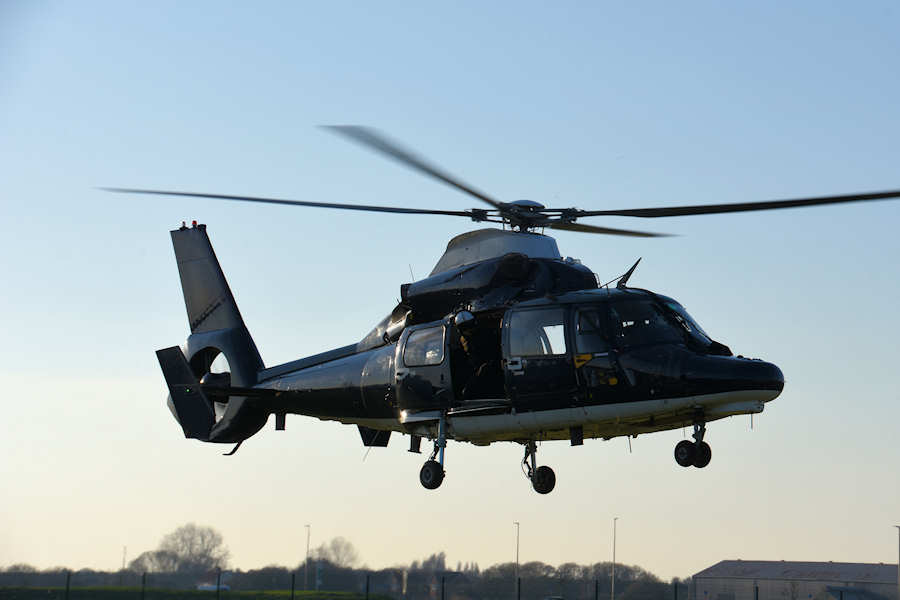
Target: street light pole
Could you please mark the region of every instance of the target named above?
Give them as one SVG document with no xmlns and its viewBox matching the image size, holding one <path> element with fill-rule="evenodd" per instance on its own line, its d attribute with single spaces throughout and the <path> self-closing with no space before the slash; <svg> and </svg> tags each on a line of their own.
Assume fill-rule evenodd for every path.
<svg viewBox="0 0 900 600">
<path fill-rule="evenodd" d="M 615 576 L 616 554 L 616 528 L 618 517 L 614 517 L 613 521 L 614 523 L 613 553 L 612 573 L 611 582 L 611 600 L 615 600 Z"/>
<path fill-rule="evenodd" d="M 520 523 L 517 521 L 513 523 L 516 527 L 516 577 L 518 580 L 519 574 L 519 552 L 520 544 L 519 546 L 520 536 Z"/>
<path fill-rule="evenodd" d="M 897 586 L 898 596 L 898 600 L 900 600 L 900 525 L 894 525 L 898 530 L 898 577 Z"/>
<path fill-rule="evenodd" d="M 513 523 L 516 527 L 516 561 L 515 580 L 515 584 L 518 590 L 519 580 L 519 554 L 520 526 L 520 522 L 516 521 Z"/>
<path fill-rule="evenodd" d="M 304 590 L 307 591 L 309 590 L 308 581 L 309 554 L 310 538 L 311 526 L 308 524 L 305 526 L 307 530 L 307 535 L 306 556 L 305 565 L 304 586 Z"/>
</svg>

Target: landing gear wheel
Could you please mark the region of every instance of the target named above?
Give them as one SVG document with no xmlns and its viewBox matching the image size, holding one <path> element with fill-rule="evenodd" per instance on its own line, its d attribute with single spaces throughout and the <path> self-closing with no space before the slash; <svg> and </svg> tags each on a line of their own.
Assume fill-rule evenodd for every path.
<svg viewBox="0 0 900 600">
<path fill-rule="evenodd" d="M 708 465 L 711 459 L 711 447 L 705 442 L 701 442 L 695 446 L 695 454 L 693 460 L 693 466 L 699 468 L 703 468 Z"/>
<path fill-rule="evenodd" d="M 525 475 L 531 482 L 533 489 L 540 494 L 548 494 L 554 489 L 556 481 L 555 473 L 550 467 L 546 466 L 537 467 L 536 460 L 537 446 L 535 440 L 531 440 L 524 442 L 525 448 L 525 455 L 522 462 L 523 471 Z"/>
<path fill-rule="evenodd" d="M 534 490 L 540 494 L 548 494 L 554 489 L 556 480 L 554 471 L 548 466 L 541 466 L 537 468 L 532 477 L 532 485 Z"/>
<path fill-rule="evenodd" d="M 677 463 L 683 467 L 689 467 L 694 465 L 694 461 L 697 454 L 695 443 L 687 440 L 683 440 L 677 444 L 674 451 L 674 456 Z"/>
<path fill-rule="evenodd" d="M 430 460 L 425 463 L 420 471 L 420 483 L 427 489 L 437 489 L 441 484 L 444 478 L 445 473 L 442 466 L 436 460 Z"/>
</svg>

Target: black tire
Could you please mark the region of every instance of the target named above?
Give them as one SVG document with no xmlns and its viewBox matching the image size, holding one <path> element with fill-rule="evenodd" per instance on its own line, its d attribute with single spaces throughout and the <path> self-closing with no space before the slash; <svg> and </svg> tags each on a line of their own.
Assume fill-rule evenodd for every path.
<svg viewBox="0 0 900 600">
<path fill-rule="evenodd" d="M 556 480 L 554 471 L 549 466 L 542 466 L 537 468 L 533 475 L 532 480 L 533 489 L 540 494 L 548 494 L 554 489 Z"/>
<path fill-rule="evenodd" d="M 697 445 L 693 462 L 693 466 L 699 468 L 703 468 L 708 465 L 711 460 L 711 448 L 706 442 L 702 442 Z"/>
<path fill-rule="evenodd" d="M 441 484 L 444 478 L 445 473 L 441 465 L 436 461 L 430 460 L 425 463 L 420 471 L 420 483 L 427 489 L 437 489 Z"/>
<path fill-rule="evenodd" d="M 696 454 L 696 447 L 694 443 L 687 440 L 683 440 L 677 444 L 674 451 L 674 456 L 677 463 L 683 467 L 689 467 L 694 465 L 694 461 Z"/>
</svg>

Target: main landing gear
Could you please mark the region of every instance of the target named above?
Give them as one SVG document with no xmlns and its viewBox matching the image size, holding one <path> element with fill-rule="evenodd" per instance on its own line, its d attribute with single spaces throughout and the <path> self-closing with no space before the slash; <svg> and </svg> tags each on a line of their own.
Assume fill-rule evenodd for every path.
<svg viewBox="0 0 900 600">
<path fill-rule="evenodd" d="M 427 489 L 437 489 L 443 481 L 445 475 L 444 466 L 444 452 L 446 445 L 446 423 L 445 416 L 441 415 L 438 426 L 438 436 L 434 443 L 434 449 L 428 461 L 426 461 L 421 470 L 419 475 L 421 484 Z"/>
<path fill-rule="evenodd" d="M 420 471 L 420 483 L 427 489 L 437 489 L 442 483 L 445 477 L 444 462 L 444 455 L 447 441 L 445 416 L 441 415 L 438 424 L 438 435 L 434 442 L 434 448 L 429 459 L 425 462 Z M 554 489 L 556 481 L 555 472 L 548 466 L 536 466 L 536 459 L 537 449 L 535 440 L 531 440 L 525 443 L 525 455 L 522 462 L 523 470 L 530 481 L 534 490 L 540 494 L 548 494 Z M 414 442 L 412 451 L 418 451 L 418 442 Z"/>
<path fill-rule="evenodd" d="M 674 452 L 674 456 L 677 463 L 683 467 L 688 467 L 693 466 L 698 468 L 702 468 L 707 466 L 711 460 L 711 448 L 703 439 L 706 431 L 705 422 L 701 419 L 694 420 L 694 432 L 693 434 L 694 442 L 683 440 L 676 445 Z"/>
<path fill-rule="evenodd" d="M 531 480 L 533 489 L 540 494 L 548 494 L 554 489 L 556 480 L 554 471 L 548 466 L 536 467 L 536 456 L 537 450 L 535 441 L 531 440 L 525 444 L 525 454 L 522 463 L 527 479 Z"/>
</svg>

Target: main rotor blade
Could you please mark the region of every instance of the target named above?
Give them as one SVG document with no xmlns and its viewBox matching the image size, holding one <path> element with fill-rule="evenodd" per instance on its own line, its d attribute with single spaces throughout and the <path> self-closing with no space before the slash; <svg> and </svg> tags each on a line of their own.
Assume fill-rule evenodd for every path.
<svg viewBox="0 0 900 600">
<path fill-rule="evenodd" d="M 409 167 L 466 193 L 498 209 L 502 208 L 502 203 L 494 199 L 443 171 L 411 152 L 402 148 L 396 143 L 389 140 L 381 134 L 374 130 L 366 127 L 349 125 L 339 126 L 328 125 L 322 127 L 349 138 L 358 143 L 383 154 Z"/>
<path fill-rule="evenodd" d="M 891 199 L 900 197 L 900 189 L 890 191 L 782 200 L 744 203 L 701 205 L 670 207 L 591 211 L 580 211 L 576 213 L 578 217 L 599 216 L 667 217 L 765 210 L 855 202 Z"/>
<path fill-rule="evenodd" d="M 98 189 L 112 192 L 190 197 L 230 200 L 266 203 L 301 206 L 329 208 L 364 211 L 412 214 L 429 214 L 472 217 L 472 213 L 465 211 L 452 211 L 391 207 L 368 205 L 345 204 L 313 202 L 271 198 L 187 192 L 139 189 L 102 187 Z"/>
<path fill-rule="evenodd" d="M 636 237 L 671 237 L 672 234 L 659 233 L 630 230 L 600 227 L 578 223 L 558 222 L 554 222 L 547 225 L 548 228 L 572 231 Z"/>
</svg>

